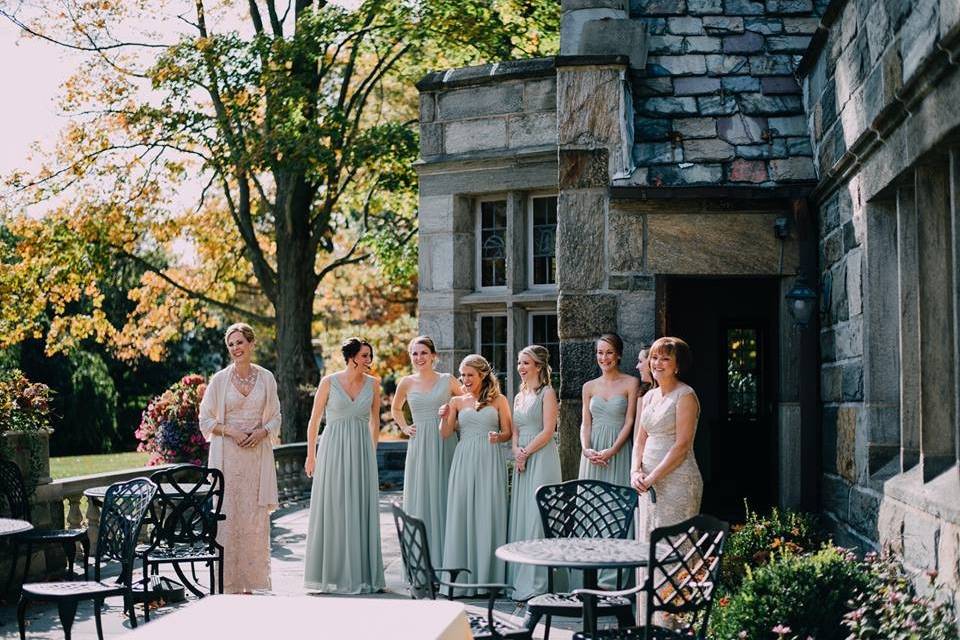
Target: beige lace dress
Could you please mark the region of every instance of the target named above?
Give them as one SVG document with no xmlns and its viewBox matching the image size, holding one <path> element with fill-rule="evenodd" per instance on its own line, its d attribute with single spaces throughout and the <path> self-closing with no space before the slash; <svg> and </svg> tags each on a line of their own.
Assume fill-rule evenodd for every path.
<svg viewBox="0 0 960 640">
<path fill-rule="evenodd" d="M 654 505 L 647 496 L 641 494 L 639 502 L 639 522 L 637 528 L 638 540 L 649 541 L 650 532 L 655 528 L 679 523 L 699 513 L 703 486 L 701 475 L 692 448 L 677 468 L 653 484 L 658 501 Z M 696 394 L 691 387 L 682 384 L 666 395 L 662 394 L 661 388 L 655 388 L 648 392 L 649 398 L 640 418 L 640 425 L 648 434 L 641 461 L 643 473 L 650 474 L 662 460 L 676 441 L 676 410 L 678 401 L 687 394 Z"/>
<path fill-rule="evenodd" d="M 261 505 L 259 500 L 261 455 L 272 455 L 272 451 L 264 447 L 241 448 L 232 438 L 223 437 L 223 470 L 225 485 L 223 512 L 226 517 L 218 529 L 217 541 L 224 546 L 224 593 L 238 593 L 271 588 L 270 569 L 270 512 L 273 505 Z M 266 396 L 263 374 L 259 376 L 249 396 L 243 396 L 231 382 L 226 383 L 224 424 L 250 433 L 261 424 Z"/>
</svg>

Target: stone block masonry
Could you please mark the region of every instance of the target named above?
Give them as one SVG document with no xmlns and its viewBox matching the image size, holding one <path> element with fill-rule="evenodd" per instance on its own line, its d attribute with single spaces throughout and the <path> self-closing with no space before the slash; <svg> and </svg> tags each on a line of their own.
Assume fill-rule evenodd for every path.
<svg viewBox="0 0 960 640">
<path fill-rule="evenodd" d="M 804 110 L 801 89 L 794 76 L 798 62 L 820 20 L 810 0 L 728 0 L 709 2 L 654 0 L 632 0 L 631 17 L 647 22 L 651 47 L 646 70 L 632 76 L 635 109 L 633 160 L 640 169 L 630 180 L 630 184 L 655 186 L 717 184 L 771 186 L 815 180 L 813 156 Z"/>
</svg>

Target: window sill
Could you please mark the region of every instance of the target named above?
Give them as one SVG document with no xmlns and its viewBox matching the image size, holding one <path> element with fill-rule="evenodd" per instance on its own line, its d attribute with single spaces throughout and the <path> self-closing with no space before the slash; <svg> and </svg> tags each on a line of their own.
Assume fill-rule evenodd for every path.
<svg viewBox="0 0 960 640">
<path fill-rule="evenodd" d="M 460 304 L 471 306 L 477 305 L 506 304 L 510 302 L 515 304 L 536 303 L 555 303 L 558 296 L 556 289 L 529 289 L 524 291 L 512 294 L 508 291 L 476 291 L 460 298 Z"/>
</svg>

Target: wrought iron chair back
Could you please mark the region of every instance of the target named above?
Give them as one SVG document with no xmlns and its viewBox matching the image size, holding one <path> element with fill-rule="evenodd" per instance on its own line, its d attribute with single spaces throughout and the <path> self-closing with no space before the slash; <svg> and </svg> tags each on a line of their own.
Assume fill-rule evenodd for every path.
<svg viewBox="0 0 960 640">
<path fill-rule="evenodd" d="M 537 489 L 536 498 L 545 537 L 550 538 L 616 538 L 623 539 L 627 537 L 638 501 L 638 494 L 633 488 L 596 480 L 572 480 L 558 484 L 544 485 Z"/>
<path fill-rule="evenodd" d="M 707 515 L 698 515 L 676 525 L 653 529 L 650 542 L 650 558 L 645 589 L 647 594 L 646 629 L 651 629 L 654 614 L 661 612 L 673 614 L 683 614 L 684 625 L 698 637 L 705 637 L 714 594 L 718 583 L 723 549 L 729 533 L 729 524 Z"/>
<path fill-rule="evenodd" d="M 132 585 L 132 574 L 137 540 L 146 515 L 157 490 L 155 483 L 146 478 L 135 478 L 129 481 L 118 483 L 109 486 L 106 492 L 101 513 L 94 568 L 96 581 L 101 581 L 101 564 L 111 560 L 119 562 L 121 566 L 121 572 L 117 582 L 127 586 Z"/>
<path fill-rule="evenodd" d="M 198 545 L 216 546 L 216 536 L 222 510 L 224 489 L 224 478 L 221 471 L 213 468 L 185 464 L 155 472 L 150 478 L 157 486 L 157 494 L 151 506 L 151 515 L 154 525 L 150 546 Z"/>
<path fill-rule="evenodd" d="M 439 584 L 430 557 L 426 527 L 422 521 L 407 514 L 398 506 L 394 503 L 392 510 L 399 540 L 402 560 L 410 584 L 411 596 L 416 599 L 436 599 Z"/>
<path fill-rule="evenodd" d="M 14 461 L 0 460 L 0 517 L 6 517 L 23 520 L 31 521 L 29 503 L 26 489 L 20 469 Z"/>
</svg>

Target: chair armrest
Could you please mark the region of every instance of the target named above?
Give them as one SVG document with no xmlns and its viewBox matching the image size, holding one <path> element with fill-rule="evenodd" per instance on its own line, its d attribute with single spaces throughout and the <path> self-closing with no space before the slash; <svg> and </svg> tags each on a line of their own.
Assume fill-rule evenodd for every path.
<svg viewBox="0 0 960 640">
<path fill-rule="evenodd" d="M 629 589 L 614 591 L 610 591 L 587 589 L 577 589 L 571 592 L 572 594 L 582 598 L 585 595 L 600 597 L 627 597 L 646 590 L 646 585 L 644 584 Z"/>
<path fill-rule="evenodd" d="M 433 571 L 438 572 L 447 572 L 452 574 L 455 573 L 466 573 L 468 574 L 472 572 L 466 568 L 438 568 Z"/>
</svg>

